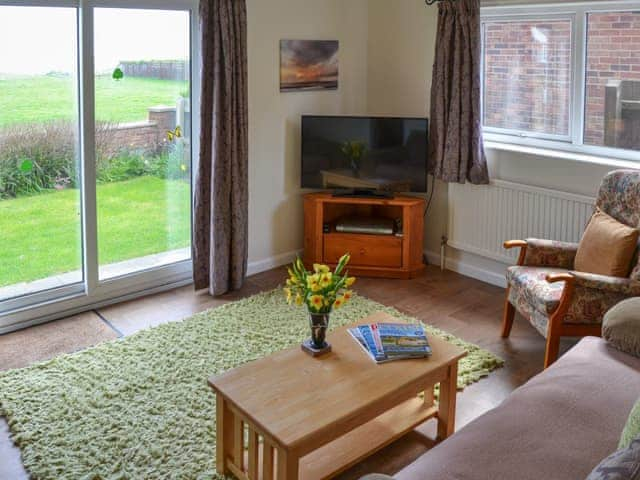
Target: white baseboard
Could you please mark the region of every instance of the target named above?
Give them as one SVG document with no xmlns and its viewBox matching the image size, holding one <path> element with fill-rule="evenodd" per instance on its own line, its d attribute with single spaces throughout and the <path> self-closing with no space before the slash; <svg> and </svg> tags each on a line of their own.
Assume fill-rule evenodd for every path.
<svg viewBox="0 0 640 480">
<path fill-rule="evenodd" d="M 300 249 L 273 256 L 260 260 L 249 262 L 247 268 L 247 275 L 250 276 L 259 273 L 284 265 L 291 263 L 295 260 L 297 256 L 301 256 L 303 251 L 304 250 Z"/>
<path fill-rule="evenodd" d="M 445 268 L 460 274 L 466 276 L 503 288 L 506 288 L 506 280 L 505 276 L 487 269 L 484 269 L 466 262 L 452 259 L 447 257 L 445 260 Z M 430 251 L 425 251 L 424 253 L 429 263 L 438 266 L 440 265 L 440 254 Z"/>
<path fill-rule="evenodd" d="M 506 288 L 506 280 L 504 275 L 461 261 L 447 258 L 445 262 L 445 268 L 465 276 L 467 276 L 499 287 Z M 302 255 L 302 250 L 296 250 L 273 256 L 260 260 L 249 262 L 247 274 L 248 276 L 257 274 L 293 262 L 297 256 Z M 440 254 L 430 251 L 423 251 L 430 264 L 440 266 Z"/>
</svg>

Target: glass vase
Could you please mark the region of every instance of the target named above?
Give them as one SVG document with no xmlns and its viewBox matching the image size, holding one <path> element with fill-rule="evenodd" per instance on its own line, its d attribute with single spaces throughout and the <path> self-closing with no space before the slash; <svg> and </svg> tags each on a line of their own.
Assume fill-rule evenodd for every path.
<svg viewBox="0 0 640 480">
<path fill-rule="evenodd" d="M 309 312 L 310 325 L 311 331 L 311 343 L 314 348 L 320 349 L 327 347 L 326 336 L 330 318 L 330 313 L 313 313 Z"/>
</svg>

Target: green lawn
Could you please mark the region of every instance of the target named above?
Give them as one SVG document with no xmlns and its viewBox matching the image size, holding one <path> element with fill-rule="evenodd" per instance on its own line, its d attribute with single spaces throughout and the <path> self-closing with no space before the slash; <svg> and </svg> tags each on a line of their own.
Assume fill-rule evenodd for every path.
<svg viewBox="0 0 640 480">
<path fill-rule="evenodd" d="M 190 246 L 190 203 L 189 184 L 180 181 L 164 180 L 156 177 L 147 176 L 121 182 L 97 185 L 99 256 L 100 265 Z M 81 269 L 79 190 L 63 190 L 39 195 L 0 201 L 0 286 L 45 278 L 52 275 Z"/>
<path fill-rule="evenodd" d="M 73 92 L 73 82 L 71 78 L 50 76 L 34 76 L 32 77 L 0 77 L 0 127 L 15 124 L 31 123 L 61 119 L 68 120 L 76 118 L 76 102 Z M 100 121 L 117 122 L 141 121 L 146 119 L 148 107 L 159 105 L 174 105 L 179 96 L 187 90 L 187 82 L 177 81 L 127 77 L 118 81 L 114 80 L 109 76 L 98 76 L 96 80 L 96 119 Z"/>
</svg>

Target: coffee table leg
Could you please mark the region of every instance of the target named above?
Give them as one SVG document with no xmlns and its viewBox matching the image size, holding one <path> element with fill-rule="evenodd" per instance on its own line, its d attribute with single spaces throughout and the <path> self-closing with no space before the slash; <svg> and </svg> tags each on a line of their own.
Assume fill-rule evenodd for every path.
<svg viewBox="0 0 640 480">
<path fill-rule="evenodd" d="M 298 478 L 299 459 L 296 457 L 290 454 L 281 448 L 277 448 L 277 480 L 297 480 Z"/>
<path fill-rule="evenodd" d="M 435 404 L 434 397 L 434 388 L 433 386 L 429 386 L 424 392 L 424 404 L 427 406 L 432 406 Z"/>
<path fill-rule="evenodd" d="M 222 395 L 216 394 L 216 459 L 216 469 L 219 474 L 223 475 L 227 475 L 231 473 L 227 466 L 226 460 L 230 455 L 232 451 L 234 443 L 234 417 L 225 400 Z"/>
<path fill-rule="evenodd" d="M 456 397 L 457 393 L 457 372 L 458 368 L 457 361 L 448 367 L 446 379 L 440 382 L 440 390 L 439 397 L 437 439 L 441 441 L 453 434 L 455 427 Z"/>
</svg>

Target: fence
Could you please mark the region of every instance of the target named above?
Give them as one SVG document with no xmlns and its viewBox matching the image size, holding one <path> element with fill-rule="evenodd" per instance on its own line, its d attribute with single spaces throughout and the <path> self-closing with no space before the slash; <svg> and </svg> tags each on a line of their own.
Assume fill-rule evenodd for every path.
<svg viewBox="0 0 640 480">
<path fill-rule="evenodd" d="M 149 78 L 169 80 L 189 80 L 189 63 L 185 60 L 163 60 L 161 61 L 126 61 L 120 62 L 120 67 L 126 77 L 132 77 Z"/>
</svg>

